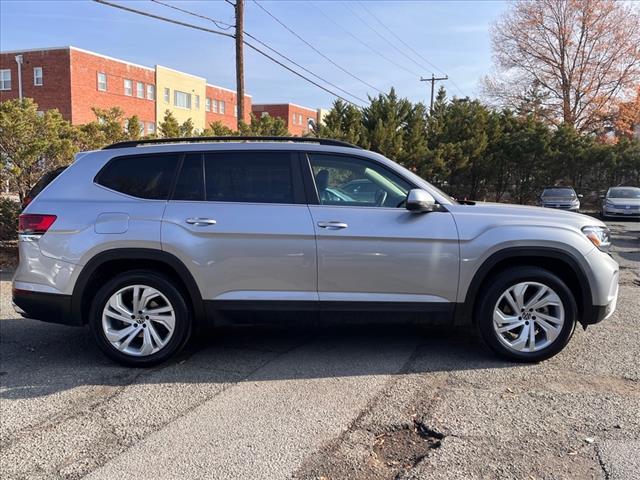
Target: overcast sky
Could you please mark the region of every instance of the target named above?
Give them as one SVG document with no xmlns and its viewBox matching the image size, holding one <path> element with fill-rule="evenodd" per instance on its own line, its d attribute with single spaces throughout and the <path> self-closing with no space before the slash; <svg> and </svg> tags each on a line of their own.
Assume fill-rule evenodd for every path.
<svg viewBox="0 0 640 480">
<path fill-rule="evenodd" d="M 418 82 L 418 76 L 447 73 L 452 80 L 444 83 L 451 95 L 477 95 L 479 79 L 491 69 L 489 26 L 506 8 L 506 3 L 497 1 L 333 1 L 323 0 L 301 1 L 261 1 L 262 6 L 350 74 L 333 65 L 285 29 L 250 0 L 246 0 L 244 30 L 342 89 L 361 98 L 378 93 L 371 86 L 383 91 L 395 86 L 399 94 L 414 101 L 428 101 L 428 82 Z M 159 64 L 207 78 L 209 83 L 235 89 L 235 63 L 233 39 L 201 32 L 118 10 L 86 0 L 62 1 L 0 0 L 0 50 L 10 50 L 71 45 L 148 66 Z M 246 91 L 253 96 L 254 103 L 292 102 L 313 107 L 330 107 L 333 97 L 246 48 L 245 63 Z M 233 7 L 224 1 L 162 1 L 229 23 L 233 23 Z M 129 1 L 111 0 L 118 3 L 209 28 L 217 28 L 211 22 L 191 17 L 148 0 Z M 400 42 L 410 45 L 416 54 Z"/>
</svg>

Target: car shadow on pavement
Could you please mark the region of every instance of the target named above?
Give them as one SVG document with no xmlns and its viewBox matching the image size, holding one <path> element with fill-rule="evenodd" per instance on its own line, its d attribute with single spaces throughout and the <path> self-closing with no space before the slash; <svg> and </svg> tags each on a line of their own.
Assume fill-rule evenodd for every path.
<svg viewBox="0 0 640 480">
<path fill-rule="evenodd" d="M 157 367 L 146 369 L 127 368 L 110 361 L 95 346 L 88 330 L 19 319 L 8 319 L 0 321 L 0 399 L 38 398 L 85 386 L 125 386 L 130 384 L 205 383 L 234 383 L 244 381 L 260 381 L 325 378 L 352 376 L 382 375 L 510 367 L 514 364 L 498 359 L 481 346 L 474 333 L 466 329 L 429 327 L 406 324 L 372 324 L 315 326 L 310 328 L 273 326 L 219 328 L 201 335 L 173 360 Z"/>
</svg>

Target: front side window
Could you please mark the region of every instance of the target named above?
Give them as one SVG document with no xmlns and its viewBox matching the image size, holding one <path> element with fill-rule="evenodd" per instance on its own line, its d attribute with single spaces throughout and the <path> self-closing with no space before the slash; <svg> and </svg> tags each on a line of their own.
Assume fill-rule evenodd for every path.
<svg viewBox="0 0 640 480">
<path fill-rule="evenodd" d="M 150 84 L 148 84 L 147 87 L 147 99 L 150 100 L 155 100 L 155 86 Z"/>
<path fill-rule="evenodd" d="M 34 86 L 42 86 L 43 84 L 43 68 L 41 67 L 34 67 L 33 71 L 34 73 Z"/>
<path fill-rule="evenodd" d="M 143 82 L 136 82 L 136 92 L 137 98 L 144 98 L 145 96 L 145 87 Z"/>
<path fill-rule="evenodd" d="M 174 105 L 180 108 L 191 109 L 191 94 L 190 94 L 176 90 L 174 93 Z"/>
<path fill-rule="evenodd" d="M 174 177 L 179 157 L 178 153 L 168 155 L 140 155 L 114 158 L 96 176 L 96 183 L 116 191 L 132 196 L 145 199 L 166 200 L 168 196 L 171 183 Z"/>
<path fill-rule="evenodd" d="M 168 88 L 164 88 L 164 99 L 165 103 L 169 103 L 170 101 L 170 89 Z"/>
<path fill-rule="evenodd" d="M 133 94 L 132 80 L 128 79 L 124 79 L 124 94 L 127 96 L 132 96 Z"/>
<path fill-rule="evenodd" d="M 294 203 L 291 156 L 288 152 L 247 152 L 233 152 L 207 153 L 204 160 L 205 168 L 205 185 L 206 201 L 213 201 L 263 203 Z"/>
<path fill-rule="evenodd" d="M 310 154 L 309 159 L 314 178 L 320 204 L 326 205 L 395 208 L 403 207 L 407 194 L 412 187 L 406 180 L 375 162 L 360 158 L 336 155 Z"/>
<path fill-rule="evenodd" d="M 106 74 L 102 72 L 98 72 L 97 75 L 97 89 L 100 91 L 107 91 L 107 78 Z"/>
<path fill-rule="evenodd" d="M 9 69 L 4 69 L 0 70 L 0 90 L 11 90 L 11 70 Z"/>
</svg>

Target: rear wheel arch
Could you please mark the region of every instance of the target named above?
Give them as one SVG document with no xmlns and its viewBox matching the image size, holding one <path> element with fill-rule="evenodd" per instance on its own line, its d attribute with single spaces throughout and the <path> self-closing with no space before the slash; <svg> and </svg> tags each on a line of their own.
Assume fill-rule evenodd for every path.
<svg viewBox="0 0 640 480">
<path fill-rule="evenodd" d="M 119 248 L 105 251 L 98 254 L 89 261 L 83 268 L 75 284 L 72 296 L 71 312 L 73 317 L 78 319 L 78 324 L 86 324 L 93 296 L 107 279 L 118 273 L 131 270 L 152 270 L 164 275 L 175 283 L 179 290 L 183 292 L 187 304 L 193 314 L 193 318 L 197 325 L 205 321 L 204 303 L 199 289 L 195 280 L 185 265 L 175 256 L 167 252 L 150 249 L 128 248 Z"/>
<path fill-rule="evenodd" d="M 592 300 L 590 284 L 586 273 L 576 258 L 570 253 L 563 250 L 551 247 L 511 247 L 496 252 L 486 259 L 475 274 L 467 291 L 462 310 L 457 316 L 460 318 L 460 314 L 469 321 L 475 322 L 475 316 L 480 300 L 483 289 L 494 275 L 498 275 L 500 271 L 516 266 L 533 266 L 543 268 L 558 276 L 569 287 L 575 298 L 578 309 L 578 318 L 582 319 L 585 314 L 590 311 Z"/>
</svg>

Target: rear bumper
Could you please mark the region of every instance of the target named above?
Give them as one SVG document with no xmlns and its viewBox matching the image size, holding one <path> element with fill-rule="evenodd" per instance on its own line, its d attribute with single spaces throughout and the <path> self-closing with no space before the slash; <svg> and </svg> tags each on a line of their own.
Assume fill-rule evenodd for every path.
<svg viewBox="0 0 640 480">
<path fill-rule="evenodd" d="M 74 326 L 81 326 L 81 323 L 74 319 L 71 313 L 71 296 L 67 295 L 55 294 L 16 289 L 12 290 L 13 305 L 17 313 L 26 318 L 48 322 Z"/>
</svg>

